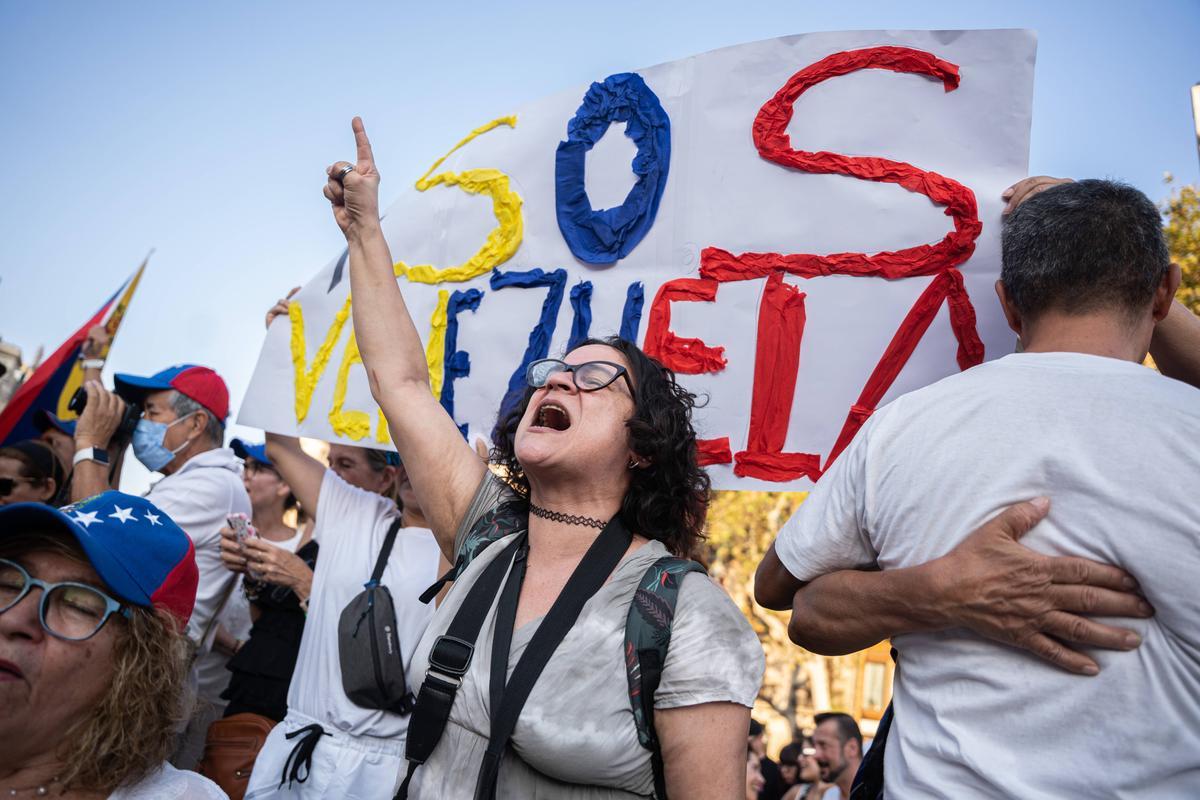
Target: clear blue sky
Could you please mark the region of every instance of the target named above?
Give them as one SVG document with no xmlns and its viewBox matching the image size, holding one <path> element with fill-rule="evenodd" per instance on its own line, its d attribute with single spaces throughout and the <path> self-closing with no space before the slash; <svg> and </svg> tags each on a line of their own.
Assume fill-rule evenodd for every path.
<svg viewBox="0 0 1200 800">
<path fill-rule="evenodd" d="M 610 75 L 741 42 L 820 30 L 1028 27 L 1039 33 L 1030 172 L 1122 178 L 1160 200 L 1164 170 L 1181 182 L 1199 181 L 1188 88 L 1200 78 L 1200 1 L 1138 3 L 1088 0 L 759 2 L 657 0 L 652 3 L 315 3 L 255 2 L 4 3 L 0 8 L 0 147 L 5 163 L 0 218 L 0 336 L 32 352 L 39 343 L 52 349 L 113 291 L 152 246 L 158 249 L 109 361 L 119 371 L 149 372 L 184 360 L 210 364 L 227 376 L 236 406 L 250 378 L 262 335 L 262 316 L 271 301 L 340 251 L 339 236 L 320 191 L 326 163 L 353 154 L 348 121 L 356 113 L 366 118 L 384 173 L 383 196 L 415 178 L 467 130 L 543 95 Z"/>
</svg>

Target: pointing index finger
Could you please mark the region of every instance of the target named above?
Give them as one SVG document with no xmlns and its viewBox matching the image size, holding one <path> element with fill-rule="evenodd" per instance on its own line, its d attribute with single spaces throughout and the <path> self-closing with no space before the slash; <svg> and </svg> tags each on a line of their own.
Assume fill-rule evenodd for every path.
<svg viewBox="0 0 1200 800">
<path fill-rule="evenodd" d="M 361 118 L 356 116 L 352 122 L 352 128 L 355 138 L 357 154 L 357 161 L 359 165 L 373 166 L 373 152 Z"/>
</svg>

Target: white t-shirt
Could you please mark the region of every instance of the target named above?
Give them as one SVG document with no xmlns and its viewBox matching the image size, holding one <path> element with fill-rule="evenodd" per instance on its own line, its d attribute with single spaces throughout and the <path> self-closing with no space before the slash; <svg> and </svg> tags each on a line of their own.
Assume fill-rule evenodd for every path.
<svg viewBox="0 0 1200 800">
<path fill-rule="evenodd" d="M 884 765 L 888 796 L 933 798 L 1200 797 L 1200 444 L 1200 392 L 1131 362 L 1074 353 L 1024 353 L 979 366 L 898 399 L 874 415 L 779 534 L 775 549 L 790 572 L 804 582 L 836 570 L 879 564 L 883 570 L 922 564 L 947 553 L 976 527 L 1010 504 L 1046 494 L 1053 502 L 1048 517 L 1021 541 L 1043 554 L 1080 556 L 1120 566 L 1135 577 L 1158 614 L 1151 620 L 1118 620 L 1144 637 L 1136 651 L 1088 650 L 1102 670 L 1097 678 L 1072 675 L 1026 653 L 959 629 L 895 637 L 899 656 L 893 722 Z"/>
<path fill-rule="evenodd" d="M 312 537 L 320 547 L 302 640 L 288 695 L 288 708 L 348 734 L 381 737 L 404 737 L 410 717 L 360 707 L 349 700 L 344 693 L 339 658 L 337 628 L 343 610 L 368 582 L 386 533 L 399 512 L 393 500 L 352 486 L 328 470 L 321 485 Z M 406 668 L 435 608 L 419 602 L 418 596 L 437 579 L 440 551 L 432 532 L 424 528 L 400 528 L 381 581 L 389 590 L 394 601 L 401 654 Z"/>
<path fill-rule="evenodd" d="M 194 772 L 177 769 L 168 763 L 164 763 L 161 768 L 134 785 L 120 788 L 110 794 L 108 800 L 228 800 L 228 795 L 209 779 Z"/>
<path fill-rule="evenodd" d="M 216 627 L 208 625 L 226 597 L 230 597 L 221 619 L 236 637 L 245 638 L 249 629 L 249 611 L 235 586 L 238 576 L 226 569 L 220 558 L 220 530 L 232 512 L 251 514 L 250 502 L 241 477 L 242 463 L 229 448 L 217 448 L 200 454 L 188 460 L 180 469 L 156 482 L 145 496 L 168 515 L 192 539 L 199 576 L 195 606 L 188 624 L 187 635 L 197 642 L 206 629 L 210 631 L 207 640 L 201 644 L 194 670 L 198 683 L 198 695 L 208 702 L 221 704 L 219 697 L 230 679 L 225 667 L 228 657 L 210 650 Z"/>
</svg>

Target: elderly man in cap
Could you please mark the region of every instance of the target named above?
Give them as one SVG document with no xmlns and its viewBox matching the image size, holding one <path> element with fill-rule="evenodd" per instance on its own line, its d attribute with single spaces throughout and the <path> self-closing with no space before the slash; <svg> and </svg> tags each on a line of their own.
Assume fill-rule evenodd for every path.
<svg viewBox="0 0 1200 800">
<path fill-rule="evenodd" d="M 86 384 L 88 402 L 76 426 L 75 470 L 71 496 L 76 500 L 107 490 L 109 452 L 105 451 L 128 403 L 139 404 L 143 411 L 132 438 L 133 455 L 148 469 L 165 477 L 153 484 L 146 497 L 162 509 L 191 537 L 195 547 L 199 579 L 195 608 L 186 632 L 198 649 L 192 676 L 200 704 L 185 732 L 173 762 L 180 767 L 191 768 L 199 761 L 208 724 L 220 715 L 229 674 L 225 667 L 231 653 L 213 647 L 222 624 L 235 639 L 245 638 L 250 628 L 248 607 L 240 592 L 235 591 L 237 577 L 224 568 L 220 556 L 220 531 L 231 513 L 251 513 L 250 503 L 241 478 L 241 461 L 224 444 L 224 423 L 229 411 L 229 394 L 225 382 L 210 368 L 193 365 L 173 366 L 149 377 L 115 374 L 115 396 L 93 380 Z"/>
</svg>

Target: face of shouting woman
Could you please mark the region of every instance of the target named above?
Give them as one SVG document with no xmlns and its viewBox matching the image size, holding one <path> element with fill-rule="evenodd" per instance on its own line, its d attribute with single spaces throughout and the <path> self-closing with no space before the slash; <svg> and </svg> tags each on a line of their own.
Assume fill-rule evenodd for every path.
<svg viewBox="0 0 1200 800">
<path fill-rule="evenodd" d="M 532 486 L 584 480 L 622 495 L 628 483 L 629 462 L 634 456 L 629 447 L 626 423 L 635 410 L 630 381 L 620 376 L 605 386 L 588 391 L 577 386 L 572 372 L 560 371 L 551 375 L 544 386 L 534 391 L 516 432 L 515 453 Z M 629 370 L 630 366 L 620 351 L 605 345 L 589 344 L 572 351 L 562 360 L 572 367 L 598 361 L 609 362 Z M 601 367 L 578 375 L 579 382 L 587 387 L 601 382 L 606 373 Z M 611 376 L 616 371 L 609 368 L 606 374 Z"/>
</svg>

